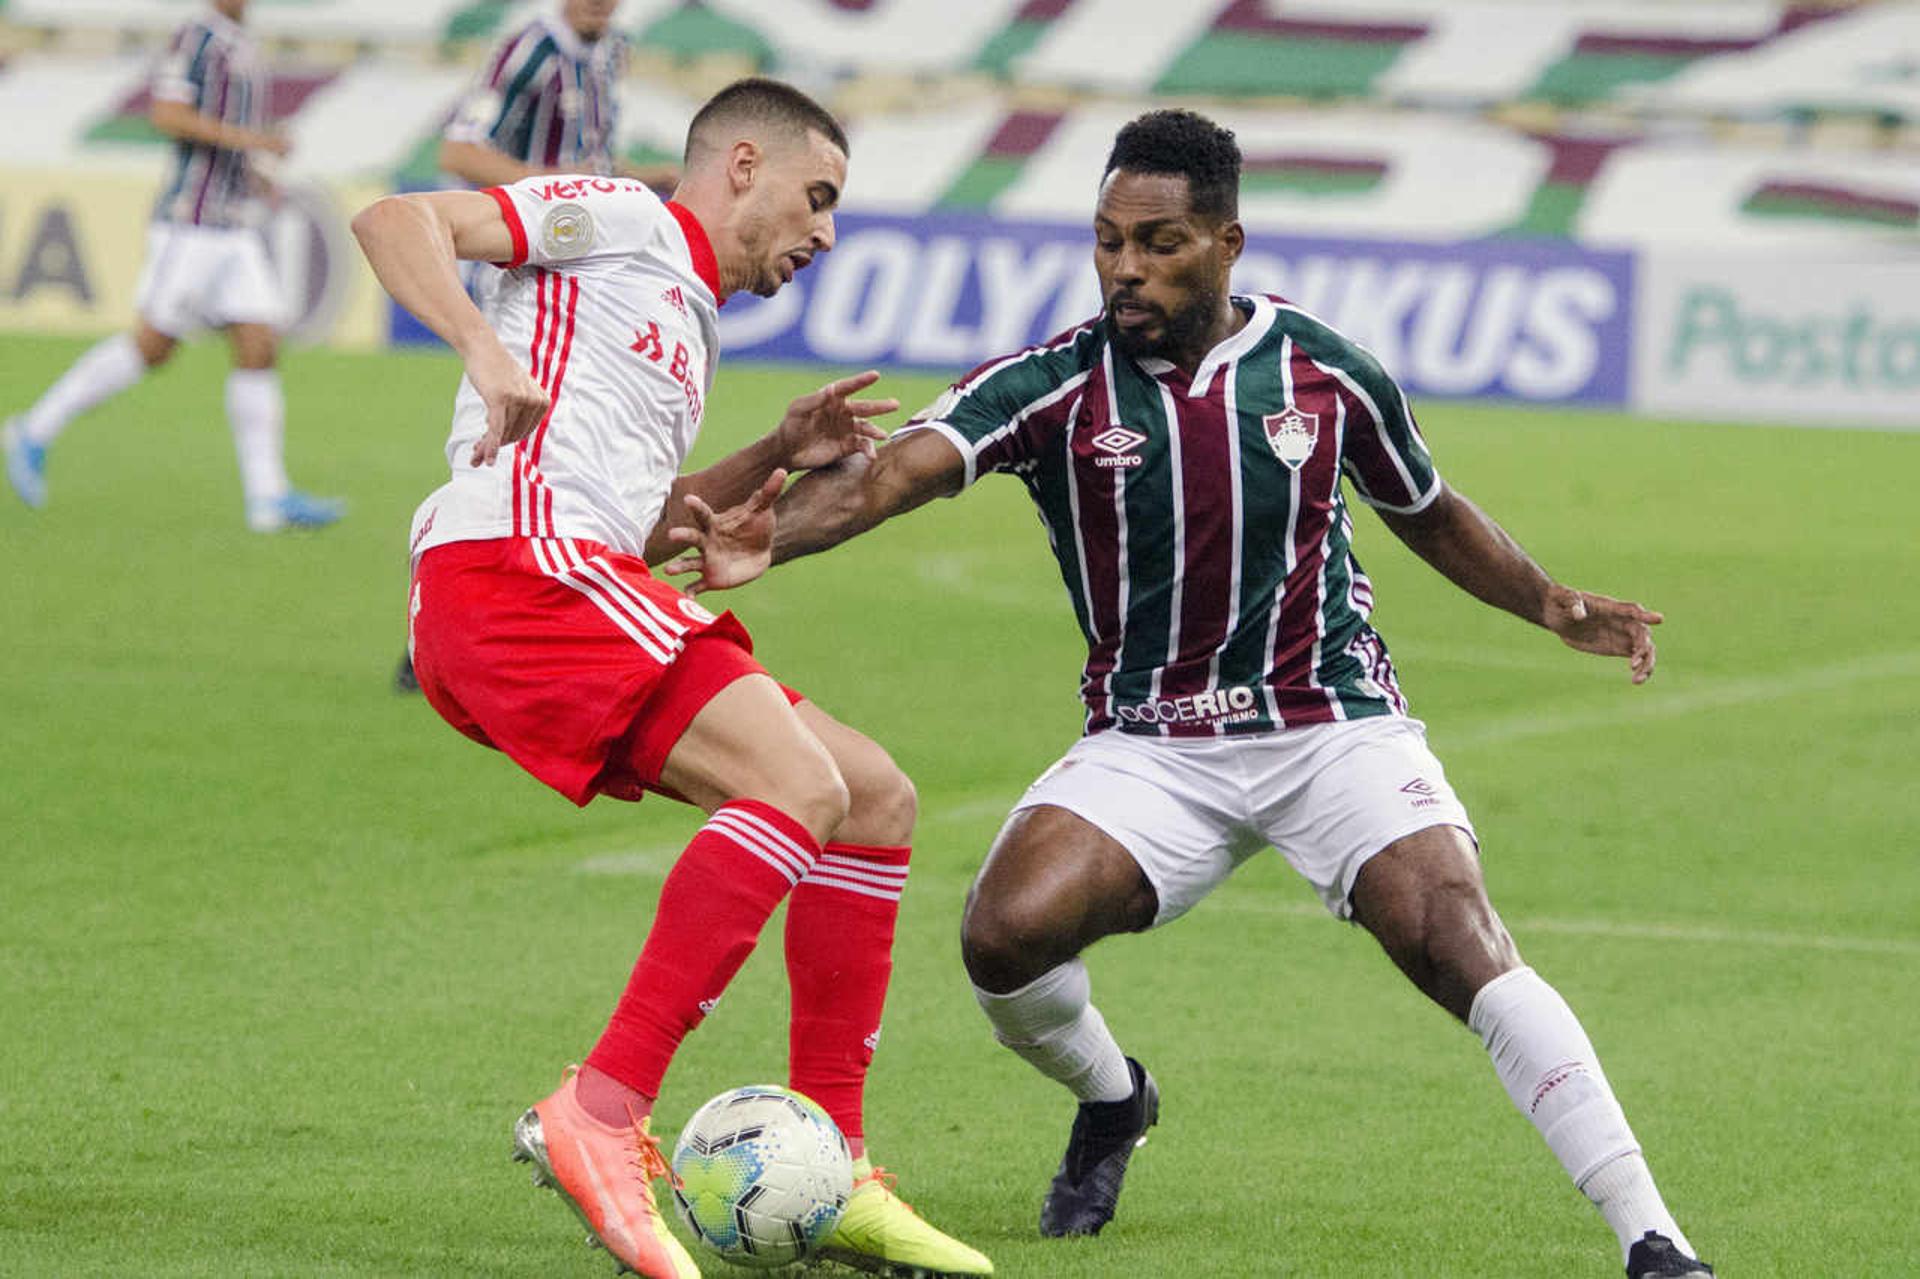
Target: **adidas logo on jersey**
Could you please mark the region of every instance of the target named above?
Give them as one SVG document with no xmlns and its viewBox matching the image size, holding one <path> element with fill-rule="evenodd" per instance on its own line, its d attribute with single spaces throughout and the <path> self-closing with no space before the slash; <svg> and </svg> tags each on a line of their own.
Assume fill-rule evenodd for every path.
<svg viewBox="0 0 1920 1279">
<path fill-rule="evenodd" d="M 661 295 L 661 300 L 668 304 L 684 318 L 687 314 L 686 306 L 682 290 L 678 284 L 667 288 Z"/>
</svg>

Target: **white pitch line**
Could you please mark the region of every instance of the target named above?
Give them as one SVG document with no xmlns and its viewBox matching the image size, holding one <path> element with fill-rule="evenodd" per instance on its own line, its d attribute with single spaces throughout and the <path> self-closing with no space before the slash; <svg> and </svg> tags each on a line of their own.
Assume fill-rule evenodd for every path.
<svg viewBox="0 0 1920 1279">
<path fill-rule="evenodd" d="M 1450 730 L 1443 724 L 1432 733 L 1439 750 L 1497 744 L 1529 738 L 1613 727 L 1628 723 L 1646 722 L 1812 694 L 1860 683 L 1887 681 L 1920 674 L 1920 652 L 1908 651 L 1861 658 L 1786 674 L 1715 682 L 1690 690 L 1663 696 L 1658 688 L 1621 690 L 1636 700 L 1601 709 L 1561 713 L 1533 710 Z"/>
<path fill-rule="evenodd" d="M 1898 957 L 1920 957 L 1920 939 L 1860 937 L 1647 922 L 1531 917 L 1509 922 L 1516 935 L 1541 934 L 1590 937 L 1616 941 L 1645 941 L 1738 946 Z M 645 878 L 663 878 L 680 849 L 662 847 L 594 855 L 574 865 L 574 874 Z M 1313 902 L 1284 902 L 1237 896 L 1230 890 L 1209 898 L 1199 909 L 1204 912 L 1220 912 L 1302 920 L 1331 918 L 1323 907 Z"/>
<path fill-rule="evenodd" d="M 1920 939 L 1846 936 L 1661 923 L 1533 917 L 1507 921 L 1515 935 L 1544 934 L 1591 937 L 1613 940 L 1672 942 L 1820 951 L 1868 955 L 1920 957 Z M 1331 918 L 1318 903 L 1271 901 L 1218 896 L 1208 900 L 1201 909 L 1288 918 Z"/>
</svg>

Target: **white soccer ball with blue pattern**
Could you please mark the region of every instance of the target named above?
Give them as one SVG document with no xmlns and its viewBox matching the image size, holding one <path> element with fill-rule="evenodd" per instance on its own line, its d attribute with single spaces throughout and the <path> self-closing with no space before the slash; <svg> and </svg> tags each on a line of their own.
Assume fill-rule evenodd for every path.
<svg viewBox="0 0 1920 1279">
<path fill-rule="evenodd" d="M 843 1135 L 826 1112 L 803 1094 L 764 1084 L 733 1089 L 710 1100 L 691 1117 L 681 1131 L 671 1159 L 677 1180 L 672 1192 L 681 1217 L 700 1242 L 734 1265 L 769 1269 L 808 1260 L 836 1226 L 852 1190 L 852 1160 Z"/>
</svg>

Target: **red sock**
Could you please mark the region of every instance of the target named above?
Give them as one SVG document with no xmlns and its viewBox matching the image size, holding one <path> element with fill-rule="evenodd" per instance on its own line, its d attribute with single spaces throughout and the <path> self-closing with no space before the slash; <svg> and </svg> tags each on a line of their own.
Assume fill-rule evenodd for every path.
<svg viewBox="0 0 1920 1279">
<path fill-rule="evenodd" d="M 862 1139 L 864 1081 L 879 1037 L 882 1010 L 891 973 L 895 923 L 908 870 L 910 848 L 830 843 L 793 893 L 786 921 L 785 950 L 791 989 L 790 1086 L 820 1103 L 850 1141 Z"/>
<path fill-rule="evenodd" d="M 667 877 L 647 940 L 606 1029 L 588 1057 L 586 1064 L 650 1098 L 657 1096 L 668 1065 L 682 1038 L 706 1016 L 754 946 L 765 921 L 819 855 L 819 847 L 803 825 L 766 803 L 737 799 L 719 807 L 692 840 Z"/>
</svg>

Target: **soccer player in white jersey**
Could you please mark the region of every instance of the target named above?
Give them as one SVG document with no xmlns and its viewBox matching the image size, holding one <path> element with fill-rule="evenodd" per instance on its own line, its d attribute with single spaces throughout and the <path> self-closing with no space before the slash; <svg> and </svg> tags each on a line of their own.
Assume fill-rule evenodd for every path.
<svg viewBox="0 0 1920 1279">
<path fill-rule="evenodd" d="M 19 498 L 36 509 L 47 502 L 47 452 L 73 418 L 127 389 L 170 358 L 181 339 L 205 327 L 223 328 L 232 348 L 233 367 L 226 384 L 226 408 L 238 457 L 248 526 L 260 533 L 330 524 L 342 514 L 339 501 L 315 498 L 291 488 L 283 460 L 284 399 L 275 360 L 284 306 L 262 237 L 262 156 L 283 157 L 289 149 L 286 137 L 268 126 L 268 77 L 243 26 L 248 0 L 215 0 L 175 32 L 153 80 L 151 122 L 174 141 L 171 173 L 153 212 L 145 264 L 137 289 L 135 328 L 94 345 L 33 406 L 0 430 L 8 477 Z"/>
<path fill-rule="evenodd" d="M 514 1144 L 624 1264 L 652 1277 L 698 1273 L 662 1221 L 650 1182 L 667 1171 L 650 1131 L 650 1111 L 677 1045 L 712 1009 L 778 903 L 789 899 L 784 948 L 791 987 L 790 1082 L 832 1114 L 856 1155 L 856 1187 L 825 1254 L 864 1269 L 930 1275 L 991 1274 L 989 1259 L 929 1226 L 897 1197 L 865 1148 L 861 1094 L 879 1031 L 915 810 L 912 786 L 882 749 L 766 675 L 733 615 L 715 617 L 647 570 L 679 549 L 668 529 L 723 508 L 729 519 L 763 517 L 786 475 L 872 448 L 870 418 L 898 404 L 852 398 L 878 376 L 858 375 L 796 400 L 768 437 L 698 473 L 678 475 L 699 428 L 718 357 L 715 309 L 733 291 L 772 295 L 834 242 L 833 211 L 846 178 L 847 140 L 837 121 L 809 98 L 784 84 L 752 78 L 727 87 L 698 112 L 688 132 L 683 180 L 670 203 L 630 178 L 538 177 L 484 191 L 389 197 L 357 215 L 353 226 L 382 285 L 461 355 L 465 366 L 447 452 L 451 479 L 422 503 L 414 519 L 410 644 L 423 692 L 447 721 L 582 805 L 598 794 L 636 801 L 649 789 L 698 805 L 711 816 L 669 872 L 644 946 L 605 1031 L 579 1070 L 519 1119 Z M 456 258 L 498 263 L 505 273 L 481 312 L 457 280 Z"/>
<path fill-rule="evenodd" d="M 1383 642 L 1368 622 L 1373 592 L 1351 553 L 1352 527 L 1342 480 L 1416 553 L 1473 596 L 1543 627 L 1579 651 L 1626 658 L 1636 685 L 1653 672 L 1652 611 L 1556 583 L 1491 519 L 1441 479 L 1399 389 L 1368 353 L 1284 299 L 1230 294 L 1229 273 L 1245 241 L 1236 210 L 1241 156 L 1231 134 L 1190 111 L 1148 113 L 1120 131 L 1105 168 L 1093 228 L 1105 313 L 1047 343 L 976 369 L 877 453 L 802 477 L 767 516 L 733 511 L 698 523 L 694 589 L 738 584 L 773 562 L 826 548 L 939 495 L 955 495 L 989 470 L 1018 475 L 1038 505 L 1090 652 L 1081 682 L 1087 733 L 1019 802 L 981 868 L 963 920 L 963 958 L 996 1037 L 1080 1100 L 1066 1152 L 1039 1214 L 1043 1235 L 1095 1235 L 1112 1217 L 1129 1156 L 1159 1114 L 1155 1080 L 1118 1045 L 1091 998 L 1081 951 L 1104 936 L 1149 929 L 1179 917 L 1260 848 L 1272 844 L 1311 882 L 1332 914 L 1363 925 L 1423 992 L 1480 1036 L 1508 1093 L 1616 1233 L 1630 1277 L 1709 1275 L 1669 1213 L 1584 1030 L 1565 1002 L 1522 958 L 1485 894 L 1473 827 L 1403 699 Z"/>
<path fill-rule="evenodd" d="M 676 171 L 670 165 L 634 168 L 615 157 L 619 114 L 618 89 L 628 61 L 627 41 L 613 25 L 619 0 L 555 0 L 552 9 L 510 32 L 490 52 L 475 81 L 455 107 L 442 136 L 439 165 L 447 173 L 478 188 L 507 184 L 538 174 L 620 175 L 637 178 L 658 189 L 670 189 Z M 463 263 L 463 279 L 482 301 L 501 273 L 484 264 Z M 405 694 L 419 691 L 409 655 L 402 653 L 393 676 L 394 687 Z"/>
</svg>

